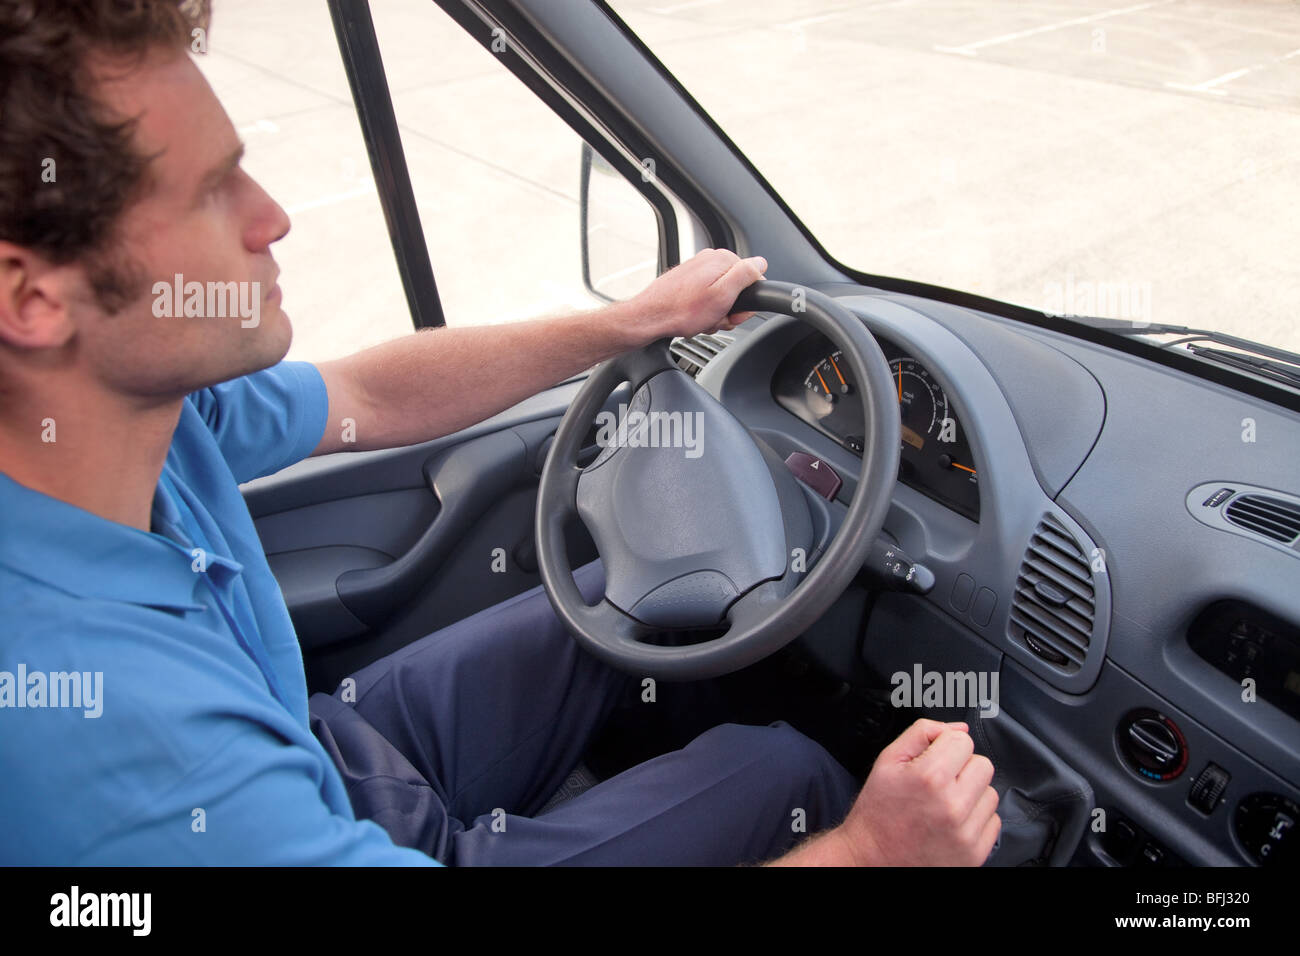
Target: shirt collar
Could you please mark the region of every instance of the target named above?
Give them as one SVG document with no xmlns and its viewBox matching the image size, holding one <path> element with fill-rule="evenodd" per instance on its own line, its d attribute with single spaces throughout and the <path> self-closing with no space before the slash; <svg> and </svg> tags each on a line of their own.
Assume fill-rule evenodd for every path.
<svg viewBox="0 0 1300 956">
<path fill-rule="evenodd" d="M 194 599 L 199 576 L 192 566 L 190 547 L 161 533 L 145 532 L 101 517 L 81 508 L 26 487 L 0 471 L 0 511 L 4 516 L 0 545 L 0 564 L 19 574 L 42 582 L 67 593 L 84 597 L 180 611 L 201 611 L 205 607 Z M 154 527 L 184 540 L 180 513 L 160 482 L 153 503 Z"/>
</svg>

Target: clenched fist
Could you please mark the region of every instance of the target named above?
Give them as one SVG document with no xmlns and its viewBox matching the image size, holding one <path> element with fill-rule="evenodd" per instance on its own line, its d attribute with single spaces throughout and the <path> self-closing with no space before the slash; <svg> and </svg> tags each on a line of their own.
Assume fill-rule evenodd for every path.
<svg viewBox="0 0 1300 956">
<path fill-rule="evenodd" d="M 660 276 L 627 303 L 642 345 L 665 337 L 684 336 L 730 329 L 751 317 L 753 312 L 727 314 L 740 292 L 763 277 L 768 265 L 763 257 L 741 258 L 729 250 L 706 249 Z"/>
<path fill-rule="evenodd" d="M 982 866 L 1000 834 L 1001 821 L 996 811 L 1000 798 L 990 785 L 995 769 L 986 757 L 976 754 L 966 723 L 946 723 L 920 718 L 881 752 L 844 823 L 812 839 L 774 863 L 788 865 Z"/>
</svg>

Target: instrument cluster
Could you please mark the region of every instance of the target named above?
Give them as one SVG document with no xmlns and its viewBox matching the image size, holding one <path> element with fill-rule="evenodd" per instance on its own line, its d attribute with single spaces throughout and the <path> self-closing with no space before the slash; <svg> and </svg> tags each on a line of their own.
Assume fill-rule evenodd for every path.
<svg viewBox="0 0 1300 956">
<path fill-rule="evenodd" d="M 900 481 L 977 522 L 979 515 L 978 475 L 966 436 L 946 394 L 924 365 L 879 335 L 877 339 L 888 363 L 898 399 L 901 429 Z M 855 381 L 839 350 L 824 336 L 815 332 L 793 349 L 779 365 L 772 383 L 772 395 L 782 407 L 861 457 L 866 440 L 864 416 Z"/>
</svg>

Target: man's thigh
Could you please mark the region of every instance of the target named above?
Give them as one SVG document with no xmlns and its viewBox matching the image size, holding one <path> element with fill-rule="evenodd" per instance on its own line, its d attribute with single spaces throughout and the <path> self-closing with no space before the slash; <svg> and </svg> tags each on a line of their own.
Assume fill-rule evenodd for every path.
<svg viewBox="0 0 1300 956">
<path fill-rule="evenodd" d="M 467 829 L 453 833 L 448 861 L 458 865 L 732 865 L 758 863 L 778 857 L 806 836 L 841 823 L 857 795 L 858 783 L 824 748 L 782 721 L 767 727 L 724 724 L 704 733 L 682 749 L 639 764 L 533 819 L 494 815 L 467 822 Z"/>
<path fill-rule="evenodd" d="M 327 746 L 347 781 L 359 816 L 371 808 L 356 806 L 358 794 L 383 788 L 368 776 L 396 777 L 395 787 L 423 779 L 454 820 L 470 819 L 498 808 L 508 813 L 529 814 L 538 811 L 582 757 L 593 736 L 623 695 L 634 693 L 630 679 L 593 658 L 567 634 L 540 586 L 416 641 L 354 674 L 351 694 L 343 684 L 329 700 L 313 694 L 314 724 L 328 724 Z M 597 561 L 575 571 L 576 582 L 588 601 L 603 593 L 603 570 Z"/>
</svg>

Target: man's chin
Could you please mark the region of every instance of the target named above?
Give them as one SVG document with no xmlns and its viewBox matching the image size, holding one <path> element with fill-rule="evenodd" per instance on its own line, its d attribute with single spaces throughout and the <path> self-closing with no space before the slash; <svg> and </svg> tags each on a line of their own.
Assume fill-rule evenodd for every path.
<svg viewBox="0 0 1300 956">
<path fill-rule="evenodd" d="M 267 310 L 261 315 L 257 327 L 239 328 L 237 337 L 247 336 L 239 353 L 241 357 L 237 364 L 221 381 L 225 381 L 263 370 L 275 365 L 285 359 L 291 345 L 293 335 L 291 323 L 286 313 L 278 307 Z"/>
<path fill-rule="evenodd" d="M 261 317 L 261 325 L 257 351 L 264 363 L 250 371 L 256 371 L 272 366 L 285 359 L 292 343 L 293 331 L 291 322 L 287 314 L 278 304 Z"/>
</svg>

